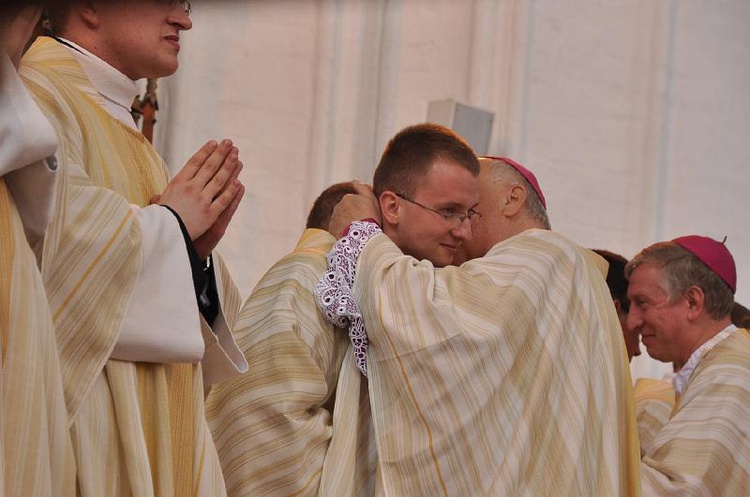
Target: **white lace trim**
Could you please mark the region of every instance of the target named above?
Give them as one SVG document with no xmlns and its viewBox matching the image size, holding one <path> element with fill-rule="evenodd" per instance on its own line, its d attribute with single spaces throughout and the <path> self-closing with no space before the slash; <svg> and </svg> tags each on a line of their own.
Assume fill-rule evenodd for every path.
<svg viewBox="0 0 750 497">
<path fill-rule="evenodd" d="M 356 265 L 359 257 L 368 241 L 382 232 L 378 225 L 370 221 L 355 221 L 350 226 L 347 234 L 336 243 L 327 258 L 328 268 L 317 284 L 315 290 L 316 299 L 327 320 L 339 327 L 348 327 L 348 334 L 354 348 L 356 363 L 363 375 L 367 376 L 367 367 L 366 356 L 369 343 L 365 326 L 359 307 L 353 297 L 353 286 L 356 274 Z"/>
</svg>

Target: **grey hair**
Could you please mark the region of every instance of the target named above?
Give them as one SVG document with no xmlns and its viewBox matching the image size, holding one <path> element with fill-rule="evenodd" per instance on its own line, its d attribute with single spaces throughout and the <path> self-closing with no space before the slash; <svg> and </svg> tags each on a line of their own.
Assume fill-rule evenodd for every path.
<svg viewBox="0 0 750 497">
<path fill-rule="evenodd" d="M 660 242 L 646 248 L 633 258 L 625 267 L 625 275 L 629 279 L 635 268 L 644 263 L 649 263 L 661 268 L 663 272 L 663 282 L 670 302 L 674 302 L 686 293 L 691 286 L 696 286 L 702 289 L 705 294 L 705 308 L 708 314 L 714 319 L 723 319 L 731 314 L 734 304 L 734 296 L 732 291 L 726 283 L 713 271 L 690 252 L 678 244 L 671 242 Z"/>
<path fill-rule="evenodd" d="M 520 184 L 526 189 L 527 193 L 525 203 L 525 209 L 529 216 L 540 224 L 544 229 L 551 230 L 551 225 L 547 211 L 533 187 L 515 168 L 503 161 L 498 159 L 491 160 L 493 180 L 513 184 Z"/>
</svg>

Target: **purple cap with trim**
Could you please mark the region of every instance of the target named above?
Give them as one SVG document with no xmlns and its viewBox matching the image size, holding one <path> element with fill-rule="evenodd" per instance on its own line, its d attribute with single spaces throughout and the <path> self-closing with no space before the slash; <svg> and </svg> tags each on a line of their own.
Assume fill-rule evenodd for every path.
<svg viewBox="0 0 750 497">
<path fill-rule="evenodd" d="M 729 286 L 734 294 L 736 291 L 736 281 L 737 279 L 735 262 L 730 252 L 723 242 L 719 242 L 709 237 L 694 235 L 675 238 L 672 242 L 681 246 L 690 252 L 716 274 Z"/>
<path fill-rule="evenodd" d="M 479 156 L 483 158 L 502 161 L 511 166 L 522 175 L 534 190 L 545 209 L 547 208 L 546 204 L 546 200 L 539 185 L 537 178 L 532 172 L 514 160 L 505 157 L 489 156 Z"/>
</svg>

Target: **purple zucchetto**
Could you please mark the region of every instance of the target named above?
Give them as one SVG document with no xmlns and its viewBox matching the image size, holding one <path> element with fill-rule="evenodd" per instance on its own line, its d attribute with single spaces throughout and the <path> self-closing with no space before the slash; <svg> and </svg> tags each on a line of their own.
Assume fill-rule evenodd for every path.
<svg viewBox="0 0 750 497">
<path fill-rule="evenodd" d="M 716 274 L 729 286 L 734 294 L 736 291 L 736 283 L 737 279 L 735 262 L 732 255 L 724 243 L 705 236 L 691 235 L 675 238 L 672 242 L 681 246 L 690 252 Z"/>
<path fill-rule="evenodd" d="M 512 167 L 521 174 L 534 190 L 545 209 L 547 208 L 546 201 L 536 177 L 532 172 L 517 162 L 509 158 L 494 156 L 480 156 L 480 158 L 503 161 Z"/>
</svg>

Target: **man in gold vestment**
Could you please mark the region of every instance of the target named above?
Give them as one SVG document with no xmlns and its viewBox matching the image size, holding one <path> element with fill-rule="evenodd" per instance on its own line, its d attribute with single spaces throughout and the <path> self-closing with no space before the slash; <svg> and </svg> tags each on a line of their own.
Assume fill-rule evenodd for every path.
<svg viewBox="0 0 750 497">
<path fill-rule="evenodd" d="M 620 326 L 601 272 L 591 254 L 547 228 L 544 198 L 532 173 L 510 159 L 482 159 L 478 210 L 483 214 L 457 252 L 454 263 L 469 260 L 458 267 L 434 268 L 431 263 L 405 256 L 373 221 L 350 221 L 376 217 L 377 201 L 364 185 L 356 184 L 362 195 L 345 197 L 334 213 L 331 232 L 350 226 L 329 256 L 329 269 L 315 292 L 330 319 L 340 324 L 350 320 L 350 332 L 361 332 L 358 342 L 370 344 L 362 353 L 367 371 L 380 477 L 386 495 L 609 495 L 639 495 L 638 446 L 629 373 Z M 467 210 L 453 222 L 467 222 Z"/>
<path fill-rule="evenodd" d="M 691 235 L 655 244 L 638 253 L 625 268 L 629 281 L 628 296 L 632 302 L 627 325 L 640 335 L 649 355 L 655 359 L 680 366 L 673 378 L 674 404 L 666 419 L 645 419 L 651 429 L 642 444 L 642 492 L 644 496 L 746 496 L 750 483 L 750 336 L 746 329 L 736 327 L 731 321 L 737 279 L 734 259 L 725 244 L 704 236 Z M 662 398 L 668 395 L 669 389 L 661 383 Z M 667 403 L 663 400 L 660 404 L 662 414 Z"/>
<path fill-rule="evenodd" d="M 343 357 L 349 343 L 344 331 L 336 329 L 318 310 L 313 293 L 314 285 L 325 270 L 325 257 L 336 239 L 326 231 L 333 208 L 343 195 L 354 192 L 350 183 L 332 185 L 317 198 L 309 214 L 306 228 L 293 251 L 279 260 L 259 281 L 242 307 L 234 332 L 238 345 L 253 366 L 251 373 L 233 378 L 213 387 L 207 399 L 207 417 L 216 441 L 230 497 L 274 496 L 314 496 L 319 494 L 322 469 L 334 428 L 332 420 L 334 400 Z M 357 406 L 342 406 L 350 411 Z"/>
<path fill-rule="evenodd" d="M 106 0 L 94 2 L 76 1 L 50 11 L 53 38 L 42 37 L 26 52 L 20 69 L 25 82 L 54 127 L 60 141 L 59 166 L 56 213 L 46 235 L 42 255 L 42 274 L 50 301 L 60 353 L 66 404 L 69 412 L 80 494 L 84 496 L 147 496 L 224 495 L 225 488 L 215 448 L 205 418 L 204 389 L 248 367 L 229 330 L 239 307 L 238 295 L 220 260 L 209 255 L 223 234 L 245 190 L 237 178 L 241 166 L 237 150 L 229 140 L 206 143 L 170 182 L 164 162 L 137 129 L 127 109 L 137 93 L 135 79 L 171 75 L 177 68 L 181 32 L 191 28 L 188 2 L 151 0 Z M 160 205 L 148 205 L 156 198 Z"/>
<path fill-rule="evenodd" d="M 277 262 L 262 278 L 243 307 L 234 335 L 253 367 L 253 372 L 213 387 L 208 399 L 208 415 L 227 481 L 228 494 L 233 497 L 306 495 L 341 496 L 373 495 L 377 487 L 374 443 L 366 379 L 360 375 L 354 350 L 345 333 L 328 322 L 317 308 L 312 290 L 327 266 L 325 257 L 336 239 L 327 232 L 332 209 L 344 193 L 355 193 L 349 183 L 331 186 L 317 199 L 309 215 L 307 228 L 294 251 Z M 444 266 L 452 260 L 454 249 L 470 232 L 468 225 L 446 223 L 443 214 L 449 210 L 470 209 L 476 202 L 478 163 L 470 147 L 452 131 L 437 125 L 418 125 L 401 130 L 388 145 L 375 172 L 375 186 L 382 194 L 385 229 L 405 251 L 418 254 Z M 437 214 L 397 196 L 395 192 L 442 212 Z"/>
<path fill-rule="evenodd" d="M 16 73 L 16 66 L 41 12 L 41 5 L 32 1 L 0 6 L 0 497 L 58 495 L 64 497 L 75 495 L 75 470 L 53 323 L 35 255 L 30 245 L 38 246 L 49 221 L 56 178 L 56 163 L 53 155 L 58 147 L 54 131 L 34 103 Z"/>
<path fill-rule="evenodd" d="M 479 164 L 473 151 L 466 141 L 450 129 L 430 122 L 403 128 L 389 141 L 374 172 L 373 184 L 379 207 L 376 220 L 382 223 L 383 231 L 404 253 L 442 267 L 452 262 L 457 250 L 471 235 L 473 223 L 481 216 L 477 211 Z M 350 330 L 351 342 L 344 358 L 337 387 L 333 421 L 333 434 L 323 468 L 320 495 L 358 496 L 363 495 L 383 495 L 384 489 L 377 461 L 376 442 L 370 405 L 370 392 L 362 350 L 367 343 Z M 345 226 L 329 227 L 329 231 L 338 235 Z"/>
</svg>

